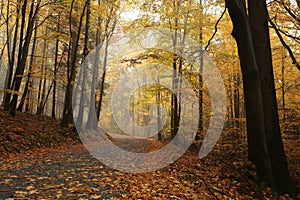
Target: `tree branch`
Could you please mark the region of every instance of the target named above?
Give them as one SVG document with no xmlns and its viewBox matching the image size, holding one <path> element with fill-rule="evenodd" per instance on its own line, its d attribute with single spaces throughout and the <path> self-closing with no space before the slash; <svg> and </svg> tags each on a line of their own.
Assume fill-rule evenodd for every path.
<svg viewBox="0 0 300 200">
<path fill-rule="evenodd" d="M 289 13 L 289 15 L 297 21 L 300 22 L 300 18 L 294 13 L 293 12 L 287 5 L 284 5 L 286 4 L 282 1 L 276 0 L 274 1 L 278 3 L 278 4 L 282 5 L 285 10 Z M 296 0 L 298 4 L 299 2 L 300 4 L 300 0 Z M 299 4 L 298 5 L 299 7 Z"/>
<path fill-rule="evenodd" d="M 218 30 L 218 25 L 225 14 L 227 10 L 227 6 L 225 6 L 225 8 L 220 17 L 217 21 L 215 25 L 215 30 L 213 34 L 209 40 L 208 43 L 204 49 L 206 51 L 210 45 L 211 42 L 215 36 Z"/>
<path fill-rule="evenodd" d="M 272 27 L 275 31 L 282 44 L 287 50 L 288 51 L 291 58 L 293 62 L 293 65 L 294 63 L 299 70 L 300 70 L 300 65 L 297 61 L 291 49 L 284 40 L 280 33 L 279 29 L 277 27 L 272 20 L 269 20 L 270 23 Z"/>
<path fill-rule="evenodd" d="M 286 36 L 293 39 L 297 42 L 300 42 L 300 38 L 298 37 L 293 36 L 289 34 L 288 33 L 283 31 L 284 30 L 278 29 L 279 31 L 280 32 Z M 273 27 L 272 26 L 272 28 L 273 28 Z"/>
</svg>

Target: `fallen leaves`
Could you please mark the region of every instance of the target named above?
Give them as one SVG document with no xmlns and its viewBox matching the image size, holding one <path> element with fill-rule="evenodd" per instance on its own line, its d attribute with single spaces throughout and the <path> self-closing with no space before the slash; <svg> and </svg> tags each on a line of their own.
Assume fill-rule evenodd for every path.
<svg viewBox="0 0 300 200">
<path fill-rule="evenodd" d="M 29 157 L 24 157 L 4 161 L 0 161 L 0 196 L 4 198 L 20 199 L 33 199 L 37 198 L 48 199 L 127 199 L 257 199 L 256 191 L 253 182 L 246 182 L 241 178 L 228 166 L 222 162 L 220 162 L 217 154 L 210 155 L 205 159 L 199 162 L 197 151 L 191 149 L 181 158 L 176 162 L 165 168 L 155 172 L 139 174 L 128 174 L 113 170 L 103 165 L 95 159 L 85 150 L 83 146 L 78 147 L 53 151 L 47 151 L 47 153 Z M 266 199 L 272 199 L 271 191 L 266 189 L 262 194 Z M 236 162 L 235 164 L 231 163 L 232 166 L 242 170 L 242 162 Z"/>
<path fill-rule="evenodd" d="M 218 145 L 216 149 L 204 159 L 198 160 L 198 148 L 190 148 L 179 160 L 165 168 L 152 173 L 134 174 L 124 173 L 108 168 L 92 157 L 81 144 L 74 145 L 62 145 L 58 147 L 50 147 L 27 151 L 23 153 L 9 157 L 0 157 L 0 199 L 11 199 L 237 199 L 276 199 L 268 187 L 257 185 L 253 165 L 246 161 L 246 153 L 239 150 L 235 152 L 235 145 Z M 132 145 L 128 139 L 114 139 L 114 143 L 128 150 L 134 146 L 139 146 L 139 152 L 149 152 L 161 148 L 164 144 L 154 140 L 136 141 Z M 4 144 L 12 142 L 11 147 L 18 144 L 11 141 L 16 141 L 20 144 L 29 145 L 24 139 L 25 135 L 21 133 L 31 128 L 18 129 L 12 129 L 7 140 L 0 142 L 0 154 Z M 294 150 L 296 140 L 286 140 L 288 152 L 292 152 L 292 173 L 296 175 L 296 180 L 299 180 L 299 170 L 296 165 L 299 160 L 298 150 Z M 287 194 L 277 199 L 291 199 Z M 0 133 L 4 126 L 0 125 Z"/>
<path fill-rule="evenodd" d="M 32 115 L 24 113 L 18 112 L 16 117 L 12 117 L 9 113 L 4 111 L 0 109 L 0 158 L 8 157 L 12 157 L 19 153 L 23 153 L 36 148 L 54 147 L 59 145 L 66 144 L 74 144 L 79 143 L 79 139 L 77 134 L 73 130 L 69 129 L 64 130 L 60 128 L 59 122 L 52 119 L 48 117 Z"/>
</svg>

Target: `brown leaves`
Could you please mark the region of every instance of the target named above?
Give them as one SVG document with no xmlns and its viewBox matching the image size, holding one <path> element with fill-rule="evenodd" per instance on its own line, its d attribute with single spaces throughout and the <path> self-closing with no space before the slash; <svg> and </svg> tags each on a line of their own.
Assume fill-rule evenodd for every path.
<svg viewBox="0 0 300 200">
<path fill-rule="evenodd" d="M 44 147 L 53 147 L 59 145 L 66 144 L 74 144 L 79 142 L 77 134 L 69 130 L 61 130 L 58 122 L 50 118 L 41 116 L 37 116 L 18 112 L 16 117 L 9 116 L 9 113 L 4 111 L 0 109 L 0 155 L 3 159 L 3 157 L 12 156 L 19 153 L 28 151 L 32 149 Z"/>
<path fill-rule="evenodd" d="M 199 161 L 197 144 L 195 145 L 176 162 L 165 168 L 155 172 L 139 174 L 129 174 L 110 169 L 102 164 L 90 155 L 82 145 L 63 145 L 58 147 L 44 148 L 33 150 L 8 158 L 0 157 L 0 197 L 6 199 L 86 199 L 238 199 L 276 199 L 268 187 L 257 185 L 253 165 L 246 161 L 247 156 L 243 147 L 237 148 L 237 144 L 222 139 L 222 145 L 218 145 L 215 150 L 204 159 Z M 0 130 L 9 140 L 4 140 L 0 133 L 0 148 L 11 148 L 2 144 L 9 144 L 16 149 L 28 145 L 25 140 L 29 138 L 37 143 L 43 135 L 27 134 L 28 130 L 35 132 L 39 128 L 26 127 L 22 128 L 14 127 L 8 131 L 0 123 Z M 298 140 L 290 139 L 285 139 L 286 148 L 293 154 L 289 155 L 292 173 L 299 178 L 299 154 L 296 148 Z M 145 140 L 141 145 L 138 140 L 136 146 L 141 146 L 140 151 L 149 152 L 160 148 L 166 144 L 152 140 Z M 125 143 L 131 140 L 117 139 L 113 143 L 132 149 L 132 145 Z M 291 199 L 286 195 L 279 199 Z M 28 116 L 29 121 L 34 120 Z M 3 123 L 3 118 L 0 119 Z"/>
<path fill-rule="evenodd" d="M 257 199 L 257 191 L 253 188 L 259 187 L 244 177 L 245 169 L 244 163 L 238 161 L 234 162 L 227 161 L 227 163 L 219 161 L 225 156 L 214 153 L 199 162 L 197 150 L 190 150 L 181 158 L 176 162 L 165 168 L 155 172 L 139 174 L 130 174 L 124 173 L 110 169 L 104 166 L 95 159 L 81 146 L 72 148 L 56 149 L 49 150 L 42 153 L 26 157 L 22 157 L 5 161 L 0 161 L 0 195 L 9 198 L 36 199 L 34 198 L 55 199 L 63 198 L 70 199 L 180 199 Z M 268 199 L 272 199 L 271 191 L 266 188 L 260 195 Z M 239 170 L 235 172 L 232 168 Z"/>
</svg>

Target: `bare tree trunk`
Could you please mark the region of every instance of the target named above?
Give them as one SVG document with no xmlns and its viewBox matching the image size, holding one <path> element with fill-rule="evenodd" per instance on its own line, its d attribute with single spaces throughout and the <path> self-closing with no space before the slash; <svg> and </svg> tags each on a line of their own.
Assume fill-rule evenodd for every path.
<svg viewBox="0 0 300 200">
<path fill-rule="evenodd" d="M 103 43 L 100 44 L 100 29 L 102 22 L 101 18 L 98 18 L 98 26 L 96 34 L 96 45 L 95 58 L 93 61 L 93 67 L 92 71 L 93 71 L 92 75 L 91 94 L 95 94 L 90 97 L 90 103 L 88 119 L 86 126 L 87 129 L 96 129 L 97 125 L 97 117 L 95 113 L 96 113 L 96 98 L 95 91 L 97 87 L 98 75 L 99 56 L 100 48 Z M 100 1 L 98 1 L 98 2 L 100 6 Z"/>
<path fill-rule="evenodd" d="M 198 123 L 198 129 L 197 133 L 196 138 L 198 141 L 200 139 L 200 135 L 203 130 L 203 73 L 204 59 L 203 40 L 203 19 L 199 19 L 201 20 L 199 32 L 199 39 L 201 47 L 200 58 L 199 78 L 199 99 L 199 108 L 198 112 L 199 116 Z M 200 0 L 200 11 L 203 16 L 203 9 L 202 0 Z"/>
<path fill-rule="evenodd" d="M 178 32 L 177 33 L 178 27 L 178 17 L 176 16 L 174 20 L 174 24 L 175 30 L 174 37 L 172 38 L 173 42 L 173 67 L 172 86 L 172 92 L 171 111 L 171 139 L 172 139 L 176 136 L 177 132 L 177 127 L 176 123 L 178 110 L 178 101 L 176 92 L 178 89 L 178 81 L 177 76 L 178 78 L 177 71 L 177 61 L 178 59 L 176 54 L 175 56 L 175 52 L 177 52 L 177 48 Z M 177 1 L 173 1 L 173 8 L 178 11 L 178 6 L 176 2 Z M 172 29 L 172 24 L 170 24 L 170 29 Z"/>
<path fill-rule="evenodd" d="M 283 127 L 284 131 L 286 127 L 285 121 L 286 123 L 286 118 L 285 103 L 285 60 L 284 62 L 285 56 L 283 52 L 282 54 L 282 64 L 281 71 L 282 79 L 281 77 L 282 85 L 281 91 L 282 95 L 282 105 L 283 119 L 284 129 Z"/>
<path fill-rule="evenodd" d="M 4 88 L 5 90 L 9 90 L 11 89 L 13 74 L 14 67 L 17 42 L 19 30 L 19 25 L 21 5 L 19 0 L 17 6 L 16 12 L 17 12 L 15 28 L 14 34 L 13 45 L 12 50 L 10 47 L 10 35 L 11 31 L 9 29 L 9 25 L 10 1 L 7 2 L 7 11 L 6 32 L 7 36 L 8 40 L 9 40 L 7 45 L 8 55 L 8 67 L 7 71 L 5 84 Z M 9 103 L 11 99 L 11 93 L 5 92 L 4 95 L 3 102 L 4 108 L 7 112 L 9 109 Z"/>
<path fill-rule="evenodd" d="M 239 131 L 240 125 L 240 93 L 239 89 L 240 83 L 240 75 L 238 71 L 236 70 L 235 69 L 233 73 L 234 87 L 234 93 L 233 97 L 234 105 L 234 126 L 235 124 L 234 128 L 238 131 Z"/>
<path fill-rule="evenodd" d="M 42 89 L 43 76 L 44 72 L 44 65 L 41 65 L 41 69 L 39 82 L 38 91 L 37 104 L 37 108 L 36 109 L 38 113 L 38 110 L 39 112 L 41 99 Z"/>
<path fill-rule="evenodd" d="M 233 30 L 232 34 L 237 43 L 243 77 L 245 101 L 246 108 L 247 128 L 249 160 L 255 164 L 258 177 L 273 186 L 272 168 L 267 146 L 265 131 L 265 127 L 263 107 L 263 102 L 261 90 L 261 85 L 256 61 L 251 32 L 246 11 L 245 0 L 226 0 L 226 2 L 233 25 Z"/>
<path fill-rule="evenodd" d="M 232 83 L 233 79 L 232 81 L 232 75 L 230 72 L 228 76 L 229 77 L 228 90 L 229 105 L 228 112 L 229 112 L 228 115 L 228 126 L 231 128 L 233 128 L 234 114 L 234 103 L 233 98 L 234 94 L 233 94 L 234 92 L 233 91 L 234 89 L 232 85 L 233 85 Z"/>
<path fill-rule="evenodd" d="M 66 127 L 71 123 L 73 122 L 72 104 L 72 100 L 73 86 L 74 88 L 73 82 L 75 81 L 76 73 L 77 51 L 79 46 L 79 42 L 83 19 L 85 12 L 87 4 L 87 2 L 85 2 L 80 18 L 77 32 L 73 31 L 71 23 L 72 23 L 72 11 L 74 3 L 74 0 L 73 0 L 70 12 L 70 25 L 70 31 L 71 37 L 70 44 L 71 42 L 70 48 L 72 45 L 71 52 L 70 51 L 69 54 L 68 67 L 69 71 L 68 76 L 68 81 L 65 96 L 64 107 L 63 116 L 61 121 L 61 125 L 62 127 Z"/>
<path fill-rule="evenodd" d="M 86 86 L 85 88 L 86 83 L 87 69 L 85 69 L 89 66 L 86 66 L 84 62 L 83 75 L 82 80 L 80 102 L 78 116 L 76 124 L 77 124 L 76 128 L 81 128 L 82 126 L 84 115 L 84 110 L 86 95 Z M 90 0 L 87 0 L 86 19 L 85 33 L 84 46 L 84 50 L 83 54 L 84 58 L 88 55 L 89 47 L 89 37 L 90 19 L 90 11 L 91 13 L 90 6 Z"/>
<path fill-rule="evenodd" d="M 160 88 L 158 88 L 156 97 L 157 111 L 157 121 L 158 131 L 157 129 L 158 133 L 157 132 L 158 136 L 158 140 L 161 141 L 162 139 L 162 134 L 160 129 L 161 127 L 161 116 L 160 107 L 157 105 L 160 105 L 161 101 L 161 93 Z M 157 79 L 158 77 L 158 87 L 160 87 L 160 78 L 158 74 Z"/>
<path fill-rule="evenodd" d="M 270 159 L 271 160 L 274 185 L 274 190 L 279 194 L 289 193 L 294 196 L 296 195 L 296 187 L 290 175 L 288 168 L 281 136 L 277 104 L 273 70 L 271 50 L 269 30 L 268 23 L 269 17 L 265 0 L 250 0 L 248 2 L 249 20 L 252 33 L 253 43 L 257 64 L 259 72 L 261 85 L 264 116 L 265 130 Z"/>
<path fill-rule="evenodd" d="M 45 97 L 43 101 L 41 103 L 40 108 L 37 114 L 37 115 L 41 115 L 44 111 L 45 107 L 47 107 L 46 104 L 47 106 L 47 102 L 51 91 L 54 83 L 54 82 L 53 80 L 49 88 L 48 89 L 47 96 L 45 92 Z M 47 109 L 45 113 L 46 115 L 47 113 Z"/>
<path fill-rule="evenodd" d="M 106 75 L 106 70 L 108 51 L 109 42 L 114 32 L 116 26 L 117 20 L 118 19 L 113 17 L 115 16 L 110 16 L 106 21 L 105 30 L 105 35 L 104 39 L 105 43 L 105 51 L 103 65 L 103 72 L 101 80 L 100 99 L 98 103 L 97 112 L 97 117 L 99 121 L 100 119 L 102 103 L 104 92 L 104 86 Z M 110 12 L 111 13 L 113 13 L 114 7 L 114 5 L 111 5 Z M 111 27 L 109 27 L 110 23 L 111 22 L 112 22 Z"/>
<path fill-rule="evenodd" d="M 20 39 L 19 52 L 17 66 L 15 73 L 13 84 L 13 88 L 14 92 L 19 92 L 20 87 L 25 68 L 28 55 L 28 52 L 33 31 L 34 23 L 36 17 L 39 10 L 40 0 L 36 2 L 36 7 L 34 2 L 31 3 L 30 9 L 28 17 L 28 22 L 27 29 L 24 41 L 22 43 L 23 39 L 25 24 L 25 19 L 27 18 L 26 13 L 27 4 L 27 0 L 24 0 L 24 2 L 22 8 L 22 17 Z M 10 103 L 10 114 L 15 117 L 16 112 L 16 108 L 18 99 L 18 95 L 14 94 L 12 99 Z"/>
<path fill-rule="evenodd" d="M 109 39 L 106 39 L 105 46 L 105 52 L 103 66 L 103 71 L 101 81 L 100 95 L 100 99 L 98 103 L 97 112 L 97 117 L 99 121 L 100 119 L 101 111 L 103 98 L 104 94 L 104 86 L 106 75 L 107 56 L 108 52 Z"/>
<path fill-rule="evenodd" d="M 34 59 L 35 55 L 36 45 L 38 29 L 37 24 L 38 26 L 38 21 L 36 18 L 35 25 L 36 23 L 35 28 L 34 38 L 32 46 L 31 55 L 29 66 L 29 71 L 27 76 L 27 80 L 25 85 L 23 94 L 19 105 L 17 109 L 18 111 L 22 111 L 23 109 L 24 104 L 26 99 L 26 97 L 28 94 L 29 86 L 31 81 L 32 67 L 34 63 L 35 57 Z"/>
<path fill-rule="evenodd" d="M 48 47 L 47 42 L 47 38 L 44 38 L 43 53 L 41 68 L 42 67 L 41 73 L 41 77 L 39 85 L 39 96 L 38 100 L 37 115 L 41 115 L 42 113 L 42 108 L 44 100 L 45 100 L 46 84 L 47 78 L 46 80 L 47 72 L 47 63 L 45 63 L 46 58 L 47 54 L 47 52 L 46 52 Z M 47 29 L 46 27 L 45 35 L 47 35 Z"/>
<path fill-rule="evenodd" d="M 30 80 L 29 84 L 28 88 L 29 87 L 27 96 L 25 102 L 26 102 L 25 107 L 25 112 L 31 112 L 32 114 L 33 103 L 33 99 L 32 101 L 30 97 L 32 96 L 33 82 L 33 80 Z"/>
<path fill-rule="evenodd" d="M 55 48 L 54 69 L 54 75 L 53 79 L 54 79 L 53 87 L 52 104 L 52 118 L 56 119 L 56 97 L 57 79 L 58 62 L 59 44 L 59 37 L 57 34 Z M 61 32 L 60 31 L 60 13 L 59 11 L 57 18 L 57 33 Z"/>
</svg>

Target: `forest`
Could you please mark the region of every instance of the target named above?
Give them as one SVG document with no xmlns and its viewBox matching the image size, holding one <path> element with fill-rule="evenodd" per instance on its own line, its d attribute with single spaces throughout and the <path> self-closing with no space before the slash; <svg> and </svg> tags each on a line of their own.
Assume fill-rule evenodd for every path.
<svg viewBox="0 0 300 200">
<path fill-rule="evenodd" d="M 296 199 L 300 198 L 300 9 L 299 0 L 92 0 L 0 0 L 0 199 Z"/>
</svg>

